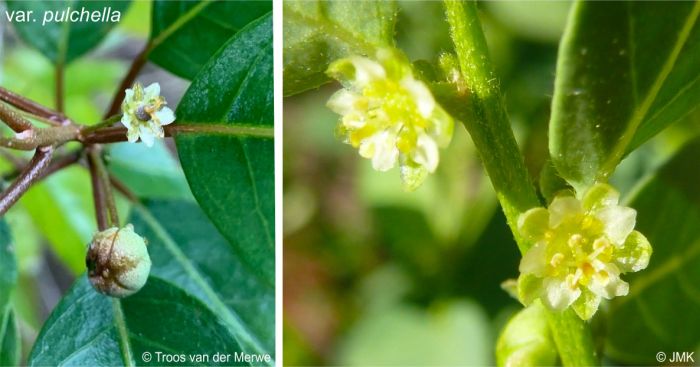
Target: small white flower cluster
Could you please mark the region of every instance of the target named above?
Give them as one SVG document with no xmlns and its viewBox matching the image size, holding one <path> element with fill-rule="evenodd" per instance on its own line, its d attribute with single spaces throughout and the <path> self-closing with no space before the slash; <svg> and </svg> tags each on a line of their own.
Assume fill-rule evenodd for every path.
<svg viewBox="0 0 700 367">
<path fill-rule="evenodd" d="M 527 305 L 539 297 L 549 309 L 562 310 L 571 306 L 581 319 L 588 320 L 596 313 L 602 298 L 609 299 L 614 297 L 627 295 L 630 286 L 619 277 L 622 273 L 639 271 L 647 267 L 652 251 L 651 245 L 641 233 L 634 230 L 637 215 L 634 209 L 618 205 L 619 193 L 607 184 L 596 184 L 586 192 L 580 200 L 572 196 L 556 196 L 548 208 L 534 208 L 521 215 L 518 222 L 519 232 L 535 244 L 525 253 L 520 263 L 518 285 L 519 298 Z"/>
<path fill-rule="evenodd" d="M 129 142 L 135 142 L 140 138 L 143 143 L 149 147 L 153 145 L 155 138 L 164 138 L 164 132 L 162 126 L 170 124 L 175 120 L 175 116 L 172 110 L 166 106 L 166 101 L 160 94 L 160 84 L 154 83 L 145 88 L 137 81 L 132 88 L 125 91 L 126 96 L 122 104 L 122 110 L 123 114 L 120 122 L 128 129 L 127 136 Z"/>
<path fill-rule="evenodd" d="M 345 142 L 357 148 L 361 156 L 372 160 L 373 168 L 379 171 L 386 171 L 399 164 L 405 190 L 411 191 L 420 186 L 429 173 L 435 172 L 440 158 L 438 148 L 447 146 L 452 138 L 453 120 L 436 102 L 427 86 L 421 81 L 414 77 L 410 64 L 397 50 L 380 49 L 377 53 L 375 61 L 368 58 L 356 56 L 338 60 L 331 64 L 328 70 L 328 74 L 342 83 L 345 88 L 335 93 L 328 102 L 329 108 L 342 116 L 338 130 Z"/>
</svg>

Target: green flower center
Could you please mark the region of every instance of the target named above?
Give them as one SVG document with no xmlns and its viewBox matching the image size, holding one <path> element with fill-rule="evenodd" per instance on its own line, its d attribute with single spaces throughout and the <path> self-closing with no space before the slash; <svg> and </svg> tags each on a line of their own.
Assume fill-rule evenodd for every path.
<svg viewBox="0 0 700 367">
<path fill-rule="evenodd" d="M 547 244 L 547 251 L 546 255 L 547 265 L 546 274 L 551 277 L 567 277 L 569 285 L 573 288 L 583 285 L 588 285 L 593 277 L 599 277 L 598 279 L 604 282 L 610 275 L 604 270 L 597 270 L 593 263 L 597 260 L 603 263 L 611 262 L 614 248 L 603 232 L 603 223 L 592 215 L 581 214 L 567 218 L 557 227 L 545 233 L 545 240 Z"/>
</svg>

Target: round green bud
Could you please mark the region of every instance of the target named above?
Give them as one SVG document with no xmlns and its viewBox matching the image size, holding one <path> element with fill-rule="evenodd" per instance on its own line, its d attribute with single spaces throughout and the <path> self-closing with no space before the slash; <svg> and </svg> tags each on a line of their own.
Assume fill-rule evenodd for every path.
<svg viewBox="0 0 700 367">
<path fill-rule="evenodd" d="M 129 296 L 137 292 L 145 285 L 151 269 L 151 261 L 146 248 L 146 242 L 142 237 L 135 233 L 131 223 L 122 228 L 113 227 L 97 233 L 90 244 L 86 258 L 86 263 L 89 279 L 93 287 L 98 291 L 106 295 L 120 298 Z"/>
</svg>

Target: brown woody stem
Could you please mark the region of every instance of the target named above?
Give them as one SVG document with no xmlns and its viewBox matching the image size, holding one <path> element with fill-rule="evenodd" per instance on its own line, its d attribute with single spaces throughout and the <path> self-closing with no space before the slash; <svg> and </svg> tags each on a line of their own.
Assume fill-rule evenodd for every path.
<svg viewBox="0 0 700 367">
<path fill-rule="evenodd" d="M 39 147 L 29 164 L 20 174 L 16 180 L 10 186 L 7 190 L 0 194 L 0 216 L 4 215 L 7 211 L 29 188 L 33 183 L 43 177 L 43 173 L 49 166 L 54 150 L 53 146 L 48 146 L 44 147 Z"/>
<path fill-rule="evenodd" d="M 45 119 L 54 125 L 58 126 L 61 125 L 66 125 L 71 123 L 71 121 L 61 113 L 53 110 L 27 98 L 14 93 L 4 88 L 0 87 L 0 100 L 5 102 L 22 110 Z"/>
<path fill-rule="evenodd" d="M 108 218 L 108 214 L 106 207 L 105 191 L 101 181 L 96 162 L 99 158 L 96 159 L 93 147 L 89 148 L 87 157 L 88 165 L 91 177 L 91 182 L 93 190 L 93 199 L 95 208 L 95 212 L 98 230 L 102 231 L 109 228 Z"/>
<path fill-rule="evenodd" d="M 119 226 L 119 222 L 117 210 L 110 182 L 109 174 L 104 165 L 101 154 L 101 146 L 94 145 L 88 148 L 87 155 L 93 189 L 93 195 L 95 204 L 95 208 L 99 231 L 101 231 L 113 226 Z"/>
<path fill-rule="evenodd" d="M 10 108 L 4 103 L 0 103 L 0 119 L 14 131 L 18 133 L 27 130 L 31 129 L 33 126 L 30 121 L 25 118 L 15 111 Z"/>
</svg>

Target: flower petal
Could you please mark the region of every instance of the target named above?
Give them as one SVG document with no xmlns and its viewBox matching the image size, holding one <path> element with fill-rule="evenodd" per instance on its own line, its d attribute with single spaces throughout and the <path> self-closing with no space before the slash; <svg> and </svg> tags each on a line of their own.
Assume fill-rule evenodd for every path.
<svg viewBox="0 0 700 367">
<path fill-rule="evenodd" d="M 438 147 L 431 137 L 424 133 L 418 136 L 415 149 L 412 151 L 411 158 L 417 163 L 425 167 L 430 173 L 434 172 L 438 165 L 439 161 L 439 152 Z"/>
<path fill-rule="evenodd" d="M 149 100 L 158 97 L 160 94 L 160 87 L 159 83 L 155 82 L 154 82 L 144 89 L 144 98 L 145 100 Z"/>
<path fill-rule="evenodd" d="M 137 128 L 131 128 L 127 130 L 127 138 L 130 143 L 132 143 L 136 142 L 139 138 L 139 129 Z"/>
<path fill-rule="evenodd" d="M 583 213 L 581 202 L 572 196 L 556 196 L 553 200 L 548 209 L 550 214 L 549 219 L 549 228 L 556 228 L 560 224 L 568 217 Z"/>
<path fill-rule="evenodd" d="M 354 82 L 358 88 L 362 88 L 372 81 L 385 78 L 386 74 L 384 69 L 381 64 L 364 57 L 351 57 L 349 60 L 355 68 Z"/>
<path fill-rule="evenodd" d="M 139 126 L 139 135 L 141 140 L 146 146 L 151 147 L 152 147 L 154 143 L 155 137 L 152 131 L 147 127 L 142 125 L 143 126 Z"/>
<path fill-rule="evenodd" d="M 574 302 L 580 295 L 581 291 L 578 287 L 574 288 L 571 287 L 566 280 L 557 278 L 548 278 L 543 281 L 544 291 L 544 295 L 542 298 L 543 303 L 551 309 L 559 311 L 563 310 Z"/>
<path fill-rule="evenodd" d="M 361 156 L 372 159 L 373 168 L 379 171 L 387 171 L 395 166 L 398 159 L 399 152 L 396 146 L 396 139 L 395 135 L 386 130 L 373 135 L 361 142 L 359 152 Z"/>
<path fill-rule="evenodd" d="M 120 122 L 121 122 L 123 126 L 130 130 L 133 127 L 132 122 L 133 119 L 131 115 L 127 113 L 124 113 L 121 118 Z"/>
<path fill-rule="evenodd" d="M 631 208 L 619 206 L 612 206 L 608 207 L 605 207 L 596 211 L 595 215 L 605 226 L 604 231 L 608 238 L 614 245 L 618 246 L 622 245 L 627 237 L 633 231 L 636 221 L 636 211 Z"/>
<path fill-rule="evenodd" d="M 159 111 L 155 112 L 155 115 L 159 122 L 161 126 L 163 125 L 167 125 L 171 123 L 175 120 L 175 116 L 173 111 L 170 108 L 166 107 L 162 107 Z"/>
<path fill-rule="evenodd" d="M 133 102 L 134 94 L 134 90 L 130 88 L 127 88 L 125 91 L 125 102 L 128 104 L 132 102 Z"/>
<path fill-rule="evenodd" d="M 617 206 L 619 199 L 619 193 L 614 188 L 609 185 L 601 183 L 597 183 L 588 190 L 582 199 L 582 203 L 584 210 L 592 210 L 599 209 L 604 207 Z"/>
<path fill-rule="evenodd" d="M 409 192 L 414 191 L 424 182 L 427 177 L 429 173 L 427 169 L 423 166 L 416 164 L 413 162 L 402 162 L 400 166 L 400 173 L 402 182 L 402 186 L 405 191 Z M 409 160 L 404 158 L 402 161 Z"/>
<path fill-rule="evenodd" d="M 406 77 L 401 82 L 404 88 L 411 94 L 420 114 L 421 114 L 423 118 L 429 118 L 432 114 L 436 104 L 430 91 L 421 81 L 416 80 L 411 77 Z"/>
<path fill-rule="evenodd" d="M 652 248 L 648 240 L 644 235 L 637 231 L 632 231 L 626 239 L 623 245 L 615 251 L 614 255 L 615 257 L 616 263 L 622 272 L 634 272 L 647 268 L 652 252 Z"/>
<path fill-rule="evenodd" d="M 338 114 L 342 115 L 346 115 L 352 113 L 355 109 L 355 103 L 359 97 L 357 94 L 347 89 L 341 89 L 332 95 L 326 105 L 333 111 Z"/>
<path fill-rule="evenodd" d="M 535 276 L 531 274 L 521 274 L 518 279 L 518 296 L 521 302 L 525 305 L 530 305 L 533 301 L 541 296 L 543 292 L 543 279 L 539 277 Z"/>
<path fill-rule="evenodd" d="M 601 301 L 601 297 L 588 290 L 583 290 L 580 297 L 572 304 L 572 307 L 578 316 L 583 320 L 587 320 L 591 319 L 593 315 L 597 312 Z"/>
<path fill-rule="evenodd" d="M 454 122 L 450 115 L 446 113 L 443 109 L 438 106 L 433 110 L 433 113 L 431 117 L 431 125 L 427 130 L 429 133 L 440 147 L 446 147 L 452 139 L 454 126 Z"/>
<path fill-rule="evenodd" d="M 530 241 L 537 241 L 543 238 L 545 233 L 549 230 L 549 211 L 541 207 L 530 209 L 518 217 L 518 230 L 520 234 Z"/>
<path fill-rule="evenodd" d="M 629 285 L 620 278 L 620 270 L 613 264 L 607 263 L 603 263 L 599 261 L 594 261 L 592 265 L 597 270 L 591 277 L 588 285 L 588 289 L 597 295 L 607 299 L 611 299 L 617 296 L 623 296 L 627 294 L 629 290 Z"/>
<path fill-rule="evenodd" d="M 547 265 L 546 252 L 546 243 L 542 242 L 538 242 L 527 251 L 522 258 L 519 267 L 519 271 L 523 274 L 534 274 L 542 277 Z"/>
</svg>

